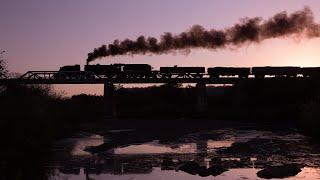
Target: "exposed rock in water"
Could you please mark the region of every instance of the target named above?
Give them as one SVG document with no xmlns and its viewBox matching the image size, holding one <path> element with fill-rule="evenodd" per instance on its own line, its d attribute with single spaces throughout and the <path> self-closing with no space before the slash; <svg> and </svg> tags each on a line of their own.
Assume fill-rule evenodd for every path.
<svg viewBox="0 0 320 180">
<path fill-rule="evenodd" d="M 277 140 L 255 138 L 253 139 L 252 139 L 247 142 L 237 142 L 233 143 L 231 147 L 224 149 L 223 149 L 219 151 L 220 153 L 229 154 L 237 154 L 241 156 L 254 156 L 258 154 L 262 155 L 269 156 L 273 154 L 286 154 L 288 150 L 287 147 L 282 144 L 282 141 Z"/>
<path fill-rule="evenodd" d="M 274 178 L 284 178 L 297 175 L 302 170 L 297 165 L 293 164 L 287 164 L 289 165 L 275 166 L 271 166 L 267 167 L 262 170 L 258 172 L 257 171 L 257 176 L 261 178 L 269 179 Z"/>
<path fill-rule="evenodd" d="M 179 167 L 177 168 L 180 170 L 190 174 L 195 175 L 198 173 L 198 169 L 200 168 L 199 164 L 193 161 L 189 161 L 191 162 L 187 162 L 183 164 Z"/>
<path fill-rule="evenodd" d="M 198 175 L 202 177 L 206 177 L 210 175 L 211 175 L 209 171 L 208 171 L 206 167 L 202 166 L 198 168 Z"/>
<path fill-rule="evenodd" d="M 226 171 L 228 171 L 229 170 L 219 165 L 214 165 L 207 169 L 206 167 L 202 166 L 201 167 L 198 163 L 191 161 L 183 164 L 179 167 L 177 168 L 180 170 L 193 175 L 197 175 L 197 174 L 202 177 L 211 176 L 209 175 L 216 176 L 217 176 L 221 174 Z"/>
<path fill-rule="evenodd" d="M 162 163 L 161 164 L 161 170 L 171 170 L 175 169 L 176 164 L 171 160 L 173 159 L 164 159 Z"/>
<path fill-rule="evenodd" d="M 210 175 L 215 176 L 217 176 L 221 174 L 226 171 L 227 171 L 229 170 L 219 165 L 214 165 L 207 169 L 207 171 L 210 172 Z"/>
</svg>

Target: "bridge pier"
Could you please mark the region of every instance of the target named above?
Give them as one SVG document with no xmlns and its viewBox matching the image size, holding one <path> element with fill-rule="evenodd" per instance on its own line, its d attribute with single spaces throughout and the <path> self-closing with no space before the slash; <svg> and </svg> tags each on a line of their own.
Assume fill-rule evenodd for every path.
<svg viewBox="0 0 320 180">
<path fill-rule="evenodd" d="M 203 82 L 198 82 L 196 85 L 196 92 L 197 96 L 196 109 L 197 113 L 202 114 L 200 115 L 205 115 L 207 113 L 208 109 L 208 102 L 206 88 L 206 84 Z"/>
<path fill-rule="evenodd" d="M 105 83 L 104 81 L 104 98 L 105 114 L 105 118 L 108 119 L 112 119 L 116 117 L 116 113 L 115 98 L 114 91 L 115 89 L 113 83 L 111 83 L 106 81 Z"/>
</svg>

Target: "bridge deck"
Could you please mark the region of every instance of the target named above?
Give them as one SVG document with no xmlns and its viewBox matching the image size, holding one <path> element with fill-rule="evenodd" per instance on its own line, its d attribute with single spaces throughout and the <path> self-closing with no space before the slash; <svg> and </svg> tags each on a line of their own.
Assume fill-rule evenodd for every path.
<svg viewBox="0 0 320 180">
<path fill-rule="evenodd" d="M 176 75 L 168 76 L 162 74 L 158 71 L 154 71 L 150 74 L 146 75 L 136 74 L 128 74 L 123 77 L 118 76 L 108 77 L 97 75 L 92 72 L 88 71 L 29 71 L 18 78 L 0 79 L 0 84 L 103 84 L 107 82 L 113 83 L 126 84 L 140 84 L 147 83 L 145 84 L 158 83 L 199 83 L 199 82 L 207 84 L 235 84 L 241 81 L 266 81 L 264 82 L 279 81 L 283 82 L 286 81 L 318 81 L 320 78 L 298 77 L 278 77 L 256 78 L 253 76 L 249 76 L 248 78 L 228 77 L 213 78 L 206 74 L 201 74 L 201 76 L 196 76 L 188 73 Z"/>
<path fill-rule="evenodd" d="M 167 79 L 163 78 L 129 78 L 123 79 L 115 78 L 107 79 L 109 78 L 86 79 L 80 79 L 82 80 L 74 79 L 22 79 L 18 78 L 14 79 L 0 79 L 0 84 L 103 84 L 106 82 L 124 84 L 141 84 L 164 83 L 199 83 L 199 82 L 207 84 L 235 84 L 239 82 L 247 81 L 254 82 L 252 81 L 275 82 L 279 82 L 279 81 L 283 82 L 305 81 L 319 81 L 319 79 L 307 78 L 300 77 L 292 78 L 279 77 L 277 78 L 266 78 L 262 79 L 252 78 L 245 78 L 247 79 L 241 78 L 170 78 Z"/>
</svg>

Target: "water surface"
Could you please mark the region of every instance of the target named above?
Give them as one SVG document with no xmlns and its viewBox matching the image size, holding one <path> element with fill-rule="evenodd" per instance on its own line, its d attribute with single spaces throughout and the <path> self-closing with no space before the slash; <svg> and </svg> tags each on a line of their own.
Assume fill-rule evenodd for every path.
<svg viewBox="0 0 320 180">
<path fill-rule="evenodd" d="M 154 133 L 150 138 L 150 132 L 146 133 L 134 131 L 118 131 L 108 132 L 102 135 L 80 133 L 57 142 L 53 148 L 54 156 L 48 165 L 52 170 L 49 179 L 134 179 L 211 179 L 215 177 L 214 179 L 262 179 L 257 176 L 257 172 L 268 166 L 276 166 L 296 163 L 302 171 L 294 176 L 288 177 L 285 179 L 320 179 L 320 157 L 319 146 L 306 137 L 293 130 L 287 131 L 267 131 L 255 130 L 221 129 L 223 130 L 202 131 L 186 133 L 179 133 L 165 136 Z M 192 164 L 200 168 L 199 172 L 191 172 L 182 168 L 187 164 Z M 224 169 L 214 175 L 206 173 L 211 166 Z"/>
</svg>

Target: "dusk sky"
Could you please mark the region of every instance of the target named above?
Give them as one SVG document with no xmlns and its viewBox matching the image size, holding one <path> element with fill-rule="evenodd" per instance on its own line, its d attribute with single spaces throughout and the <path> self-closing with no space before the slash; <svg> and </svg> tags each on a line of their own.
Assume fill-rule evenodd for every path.
<svg viewBox="0 0 320 180">
<path fill-rule="evenodd" d="M 7 51 L 6 55 L 9 71 L 23 73 L 29 70 L 58 70 L 60 66 L 78 64 L 84 65 L 88 53 L 103 44 L 111 43 L 116 39 L 122 40 L 126 38 L 136 39 L 140 35 L 160 37 L 163 32 L 169 32 L 178 33 L 186 30 L 196 23 L 209 29 L 213 28 L 222 29 L 229 27 L 238 22 L 240 18 L 257 16 L 267 19 L 277 13 L 285 10 L 290 13 L 302 9 L 307 5 L 313 11 L 316 22 L 320 23 L 320 0 L 245 0 L 237 1 L 215 0 L 163 0 L 159 1 L 141 0 L 56 0 L 52 1 L 46 0 L 2 0 L 0 6 L 0 20 L 1 24 L 0 43 L 0 49 Z M 110 57 L 95 61 L 100 64 L 121 63 L 144 63 L 151 64 L 156 70 L 161 66 L 170 66 L 174 65 L 185 66 L 267 66 L 280 66 L 284 65 L 301 66 L 320 66 L 320 38 L 310 39 L 285 38 L 268 40 L 258 44 L 252 44 L 236 49 L 215 50 L 217 51 L 200 49 L 194 50 L 188 55 L 175 54 L 159 55 L 146 55 Z M 86 93 L 101 94 L 103 86 L 95 85 L 82 86 L 60 85 L 54 88 L 59 91 L 65 91 L 67 95 Z"/>
</svg>

